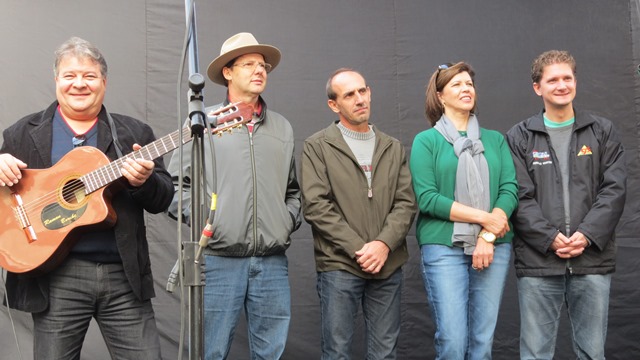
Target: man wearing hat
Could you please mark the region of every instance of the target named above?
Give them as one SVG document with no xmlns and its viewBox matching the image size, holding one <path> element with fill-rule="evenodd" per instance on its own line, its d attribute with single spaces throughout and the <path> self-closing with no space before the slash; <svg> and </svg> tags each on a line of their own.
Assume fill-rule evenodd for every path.
<svg viewBox="0 0 640 360">
<path fill-rule="evenodd" d="M 223 359 L 227 357 L 240 314 L 245 308 L 252 359 L 279 359 L 284 351 L 290 319 L 290 291 L 287 259 L 285 253 L 290 244 L 290 234 L 300 226 L 300 190 L 296 175 L 293 131 L 289 122 L 281 115 L 268 109 L 261 93 L 265 90 L 269 72 L 277 66 L 281 57 L 280 51 L 273 46 L 260 44 L 251 33 L 239 33 L 226 40 L 222 46 L 219 56 L 210 63 L 207 73 L 212 82 L 228 87 L 227 96 L 223 103 L 210 107 L 207 111 L 216 109 L 224 105 L 241 101 L 253 107 L 254 113 L 252 121 L 233 133 L 213 140 L 213 149 L 209 149 L 209 141 L 204 142 L 205 164 L 214 167 L 215 178 L 206 170 L 206 195 L 217 191 L 217 206 L 213 226 L 214 234 L 204 251 L 206 284 L 204 291 L 204 338 L 206 359 Z M 192 179 L 184 178 L 182 220 L 189 224 L 191 209 L 189 185 Z M 179 181 L 180 157 L 174 152 L 169 168 L 175 184 Z M 190 149 L 187 144 L 183 152 L 183 175 L 188 178 L 190 172 Z M 178 198 L 177 193 L 169 210 L 169 215 L 178 218 Z M 207 158 L 213 152 L 215 159 Z"/>
</svg>

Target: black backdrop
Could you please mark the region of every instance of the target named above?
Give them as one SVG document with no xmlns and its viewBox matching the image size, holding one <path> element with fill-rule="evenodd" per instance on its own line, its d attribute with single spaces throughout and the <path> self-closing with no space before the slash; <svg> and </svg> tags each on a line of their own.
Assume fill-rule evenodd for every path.
<svg viewBox="0 0 640 360">
<path fill-rule="evenodd" d="M 409 152 L 414 135 L 428 127 L 422 112 L 426 80 L 439 63 L 464 60 L 475 66 L 480 119 L 483 126 L 504 131 L 542 107 L 531 88 L 529 73 L 531 60 L 542 51 L 554 48 L 570 50 L 578 62 L 578 94 L 575 106 L 591 109 L 615 121 L 624 137 L 629 173 L 627 205 L 618 228 L 618 265 L 612 285 L 607 353 L 609 359 L 640 358 L 640 294 L 638 287 L 640 244 L 640 195 L 639 136 L 640 93 L 637 67 L 640 62 L 638 0 L 494 1 L 432 0 L 307 0 L 219 1 L 209 0 L 196 3 L 201 74 L 217 54 L 224 39 L 240 31 L 251 31 L 260 42 L 276 45 L 283 53 L 282 62 L 270 76 L 265 98 L 271 108 L 289 118 L 295 130 L 298 154 L 305 138 L 333 121 L 335 115 L 327 108 L 324 85 L 329 74 L 338 67 L 349 66 L 361 70 L 372 89 L 372 120 L 380 129 L 401 140 Z M 0 0 L 0 128 L 4 129 L 23 115 L 43 109 L 55 98 L 52 68 L 54 49 L 70 36 L 80 36 L 94 43 L 104 52 L 110 68 L 106 104 L 110 111 L 134 116 L 150 123 L 159 137 L 178 128 L 177 102 L 181 101 L 184 116 L 186 92 L 184 84 L 177 93 L 178 70 L 185 25 L 184 3 L 175 0 L 29 1 Z M 319 358 L 319 318 L 310 227 L 305 223 L 294 235 L 289 255 L 293 318 L 284 359 Z M 176 259 L 176 223 L 161 215 L 147 216 L 157 296 L 154 301 L 165 359 L 177 359 L 180 317 L 180 297 L 164 292 L 167 276 Z M 433 324 L 429 316 L 418 260 L 419 254 L 413 229 L 408 238 L 411 256 L 406 267 L 399 355 L 401 359 L 425 359 L 433 357 Z M 0 308 L 0 359 L 12 359 L 31 358 L 31 321 L 29 315 Z M 495 337 L 494 356 L 497 360 L 517 358 L 519 322 L 514 274 L 508 280 Z M 109 359 L 98 328 L 93 324 L 85 343 L 83 359 Z M 248 359 L 246 327 L 243 323 L 237 330 L 230 359 Z M 573 359 L 566 316 L 558 336 L 557 359 Z M 204 90 L 206 105 L 219 102 L 225 89 L 208 81 Z M 362 336 L 354 343 L 355 358 L 364 358 Z"/>
</svg>

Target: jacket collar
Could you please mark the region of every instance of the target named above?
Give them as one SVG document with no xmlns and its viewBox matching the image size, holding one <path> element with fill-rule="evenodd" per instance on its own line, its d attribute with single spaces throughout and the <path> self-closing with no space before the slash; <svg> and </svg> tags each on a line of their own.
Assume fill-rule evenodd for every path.
<svg viewBox="0 0 640 360">
<path fill-rule="evenodd" d="M 55 100 L 49 107 L 42 112 L 40 117 L 33 117 L 28 123 L 33 127 L 29 132 L 35 146 L 36 150 L 40 156 L 45 167 L 49 167 L 52 166 L 51 159 L 52 135 L 52 120 L 59 103 Z"/>
<path fill-rule="evenodd" d="M 52 166 L 51 159 L 52 137 L 52 125 L 53 117 L 58 107 L 58 101 L 54 101 L 50 106 L 42 112 L 40 117 L 33 117 L 29 122 L 33 129 L 29 132 L 32 138 L 36 149 L 46 167 Z M 106 109 L 103 105 L 98 117 L 98 132 L 97 147 L 105 153 L 113 141 L 108 123 Z"/>
<path fill-rule="evenodd" d="M 113 145 L 113 139 L 107 116 L 107 111 L 104 105 L 103 105 L 99 114 L 98 115 L 98 129 L 97 148 L 106 154 L 109 147 Z M 112 156 L 117 159 L 117 155 L 114 149 Z M 125 149 L 121 149 L 123 153 L 127 153 L 129 149 Z M 111 117 L 114 118 L 114 122 L 117 122 L 113 116 Z M 116 132 L 118 129 L 116 125 Z"/>
<path fill-rule="evenodd" d="M 526 123 L 526 127 L 528 130 L 542 132 L 547 133 L 543 118 L 544 110 L 543 108 L 539 113 L 535 115 L 528 119 Z M 590 125 L 595 121 L 591 116 L 588 116 L 583 112 L 573 107 L 575 119 L 574 130 L 577 130 Z"/>
<path fill-rule="evenodd" d="M 267 109 L 267 105 L 263 98 L 260 95 L 258 100 L 261 105 L 261 114 L 260 112 L 258 119 L 257 117 L 257 122 L 262 122 L 266 117 Z M 225 99 L 223 103 L 223 107 L 229 105 L 230 103 L 228 90 Z"/>
<path fill-rule="evenodd" d="M 325 137 L 325 141 L 337 148 L 355 160 L 355 157 L 352 152 L 345 140 L 340 130 L 337 125 L 339 122 L 339 120 L 335 120 L 326 130 Z M 372 128 L 376 135 L 374 153 L 374 160 L 375 158 L 375 154 L 384 149 L 391 143 L 391 138 L 382 133 L 378 131 L 375 125 L 371 124 Z"/>
</svg>

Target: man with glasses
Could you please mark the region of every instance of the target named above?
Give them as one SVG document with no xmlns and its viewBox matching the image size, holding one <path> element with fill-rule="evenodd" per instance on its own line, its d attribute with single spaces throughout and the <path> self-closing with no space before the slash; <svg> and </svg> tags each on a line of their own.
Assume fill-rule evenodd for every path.
<svg viewBox="0 0 640 360">
<path fill-rule="evenodd" d="M 164 168 L 162 158 L 154 160 L 125 160 L 121 170 L 122 178 L 118 179 L 118 191 L 114 193 L 111 203 L 117 218 L 112 226 L 80 233 L 68 256 L 48 274 L 40 275 L 8 273 L 6 286 L 9 307 L 32 313 L 34 324 L 34 359 L 79 359 L 84 338 L 92 317 L 97 321 L 112 359 L 161 359 L 158 333 L 151 301 L 154 291 L 143 212 L 160 213 L 169 206 L 174 191 L 170 176 Z M 56 171 L 68 170 L 71 177 L 85 169 L 94 170 L 96 161 L 88 156 L 82 157 L 82 163 L 71 163 L 64 156 L 78 146 L 91 146 L 101 151 L 111 160 L 121 157 L 123 151 L 135 150 L 155 140 L 152 129 L 141 121 L 119 114 L 109 114 L 103 104 L 107 81 L 107 64 L 99 50 L 87 41 L 73 36 L 56 50 L 54 71 L 57 99 L 46 110 L 26 116 L 3 132 L 4 141 L 0 153 L 0 186 L 13 186 L 29 179 L 23 177 L 23 169 L 44 169 L 56 164 Z M 41 211 L 42 218 L 54 223 L 55 217 L 48 213 L 65 214 L 62 205 L 58 211 L 48 206 Z M 86 218 L 99 215 L 88 213 L 95 207 L 88 207 L 86 212 L 67 213 L 68 220 L 73 220 L 73 215 Z M 98 194 L 91 194 L 89 201 L 97 201 Z M 56 234 L 42 233 L 35 236 L 42 238 Z"/>
<path fill-rule="evenodd" d="M 612 122 L 597 115 L 573 108 L 573 101 L 576 95 L 576 62 L 567 51 L 550 50 L 539 55 L 532 64 L 531 74 L 534 92 L 543 99 L 544 107 L 541 112 L 515 125 L 506 135 L 512 152 L 519 185 L 519 204 L 511 219 L 516 233 L 513 242 L 521 318 L 520 355 L 522 359 L 553 359 L 561 309 L 566 304 L 572 331 L 573 348 L 578 359 L 604 359 L 611 275 L 615 270 L 615 229 L 625 205 L 626 177 L 624 153 L 622 143 Z"/>
<path fill-rule="evenodd" d="M 322 359 L 352 359 L 351 344 L 356 329 L 354 320 L 361 304 L 365 323 L 366 359 L 396 359 L 397 341 L 400 329 L 400 305 L 403 277 L 402 266 L 408 259 L 406 237 L 416 212 L 415 201 L 408 164 L 402 143 L 380 131 L 369 123 L 371 91 L 362 75 L 354 70 L 343 68 L 333 73 L 327 83 L 328 106 L 340 118 L 325 129 L 311 136 L 305 141 L 301 164 L 301 176 L 304 216 L 312 227 L 314 241 L 318 294 L 320 298 Z"/>
<path fill-rule="evenodd" d="M 283 116 L 269 109 L 261 95 L 267 84 L 268 73 L 278 65 L 282 54 L 277 48 L 259 43 L 251 33 L 239 33 L 226 40 L 222 45 L 220 55 L 208 66 L 208 76 L 213 82 L 227 87 L 227 95 L 223 103 L 207 109 L 213 110 L 230 103 L 242 102 L 253 108 L 253 120 L 231 135 L 213 139 L 213 150 L 209 146 L 209 141 L 204 141 L 206 195 L 217 191 L 217 204 L 213 225 L 213 235 L 204 251 L 206 284 L 204 290 L 204 343 L 206 359 L 226 359 L 240 315 L 244 308 L 248 327 L 251 358 L 278 359 L 282 356 L 287 338 L 290 319 L 290 289 L 288 277 L 288 262 L 285 253 L 290 244 L 290 234 L 300 226 L 300 191 L 297 179 L 294 154 L 294 137 L 291 125 Z M 187 145 L 183 151 L 183 164 L 178 153 L 174 153 L 169 168 L 176 185 L 181 165 L 186 178 L 191 172 L 191 148 Z M 182 220 L 189 224 L 192 206 L 199 206 L 198 201 L 191 201 L 189 183 L 201 180 L 184 178 Z M 179 216 L 177 192 L 168 214 L 174 218 Z M 214 169 L 215 177 L 211 176 L 210 166 Z"/>
</svg>

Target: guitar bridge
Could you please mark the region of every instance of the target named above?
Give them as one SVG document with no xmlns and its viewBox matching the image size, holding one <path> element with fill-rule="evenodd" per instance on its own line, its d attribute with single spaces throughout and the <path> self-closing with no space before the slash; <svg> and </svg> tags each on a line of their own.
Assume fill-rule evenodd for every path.
<svg viewBox="0 0 640 360">
<path fill-rule="evenodd" d="M 14 210 L 19 221 L 23 229 L 24 230 L 29 241 L 32 242 L 37 240 L 37 236 L 31 224 L 24 208 L 24 205 L 20 195 L 16 193 L 13 194 L 17 205 Z"/>
</svg>

